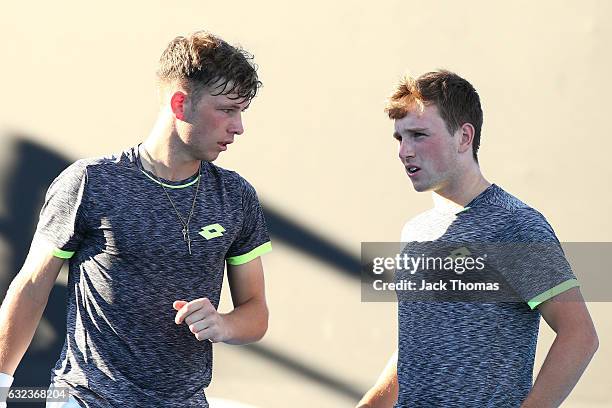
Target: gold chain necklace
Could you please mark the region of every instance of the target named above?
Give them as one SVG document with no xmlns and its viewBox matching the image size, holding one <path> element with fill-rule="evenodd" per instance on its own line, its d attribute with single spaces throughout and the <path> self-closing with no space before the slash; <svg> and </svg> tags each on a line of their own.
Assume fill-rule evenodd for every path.
<svg viewBox="0 0 612 408">
<path fill-rule="evenodd" d="M 146 154 L 151 162 L 151 166 L 153 171 L 153 174 L 162 188 L 165 194 L 176 214 L 182 226 L 183 226 L 182 231 L 183 237 L 186 242 L 188 247 L 188 251 L 190 255 L 192 254 L 191 247 L 191 243 L 189 225 L 191 219 L 194 212 L 195 206 L 197 199 L 200 184 L 201 174 L 201 161 L 199 166 L 198 175 L 196 189 L 194 197 L 186 222 L 180 213 L 172 200 L 160 178 L 157 176 L 153 162 L 153 160 L 151 156 L 144 146 L 142 145 L 143 150 Z"/>
</svg>

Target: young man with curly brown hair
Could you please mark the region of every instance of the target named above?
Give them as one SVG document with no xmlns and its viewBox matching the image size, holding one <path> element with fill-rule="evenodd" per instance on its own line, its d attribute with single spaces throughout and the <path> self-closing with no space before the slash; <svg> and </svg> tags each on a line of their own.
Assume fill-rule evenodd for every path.
<svg viewBox="0 0 612 408">
<path fill-rule="evenodd" d="M 259 340 L 267 330 L 268 315 L 261 258 L 271 247 L 262 210 L 253 187 L 238 174 L 211 164 L 243 132 L 242 113 L 247 109 L 261 84 L 250 54 L 207 32 L 198 32 L 174 39 L 161 56 L 158 73 L 160 109 L 156 122 L 146 141 L 109 157 L 78 160 L 61 173 L 49 188 L 27 260 L 9 288 L 0 313 L 0 367 L 2 386 L 10 386 L 14 373 L 33 336 L 63 262 L 69 259 L 67 335 L 61 355 L 51 373 L 52 387 L 67 387 L 72 399 L 66 406 L 109 407 L 208 407 L 204 391 L 212 379 L 212 343 L 243 344 Z M 225 315 L 217 311 L 226 263 L 234 309 Z"/>
</svg>

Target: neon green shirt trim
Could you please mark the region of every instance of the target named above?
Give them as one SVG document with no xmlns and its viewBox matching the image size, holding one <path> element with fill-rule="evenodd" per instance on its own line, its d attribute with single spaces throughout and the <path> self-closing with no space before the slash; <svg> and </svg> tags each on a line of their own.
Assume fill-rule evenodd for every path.
<svg viewBox="0 0 612 408">
<path fill-rule="evenodd" d="M 148 174 L 148 173 L 140 169 L 140 171 L 150 179 L 156 183 L 168 188 L 177 189 L 188 187 L 192 185 L 197 182 L 201 175 L 200 175 L 190 182 L 182 185 L 171 185 L 164 183 L 162 183 Z"/>
<path fill-rule="evenodd" d="M 456 213 L 455 214 L 455 215 L 459 215 L 458 214 L 468 210 L 472 207 L 467 206 L 469 207 L 466 207 L 462 209 Z"/>
<path fill-rule="evenodd" d="M 272 250 L 271 242 L 269 241 L 255 248 L 249 252 L 245 254 L 237 256 L 227 258 L 226 260 L 228 265 L 240 265 L 248 262 Z"/>
<path fill-rule="evenodd" d="M 72 257 L 75 253 L 74 251 L 66 251 L 55 248 L 54 248 L 52 252 L 53 256 L 63 259 L 68 259 Z"/>
<path fill-rule="evenodd" d="M 540 304 L 551 298 L 572 288 L 579 286 L 579 282 L 575 279 L 570 279 L 538 295 L 529 301 L 528 302 L 529 306 L 532 310 Z"/>
</svg>

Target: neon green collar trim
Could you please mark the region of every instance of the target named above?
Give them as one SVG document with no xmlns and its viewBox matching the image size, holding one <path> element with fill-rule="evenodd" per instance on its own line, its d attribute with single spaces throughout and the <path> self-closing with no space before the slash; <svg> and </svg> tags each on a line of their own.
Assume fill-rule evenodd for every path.
<svg viewBox="0 0 612 408">
<path fill-rule="evenodd" d="M 156 183 L 168 188 L 177 189 L 188 187 L 196 183 L 201 176 L 201 174 L 193 180 L 192 181 L 182 185 L 170 185 L 165 183 L 161 183 L 161 182 L 154 178 L 145 171 L 141 169 L 139 170 L 150 179 Z"/>
<path fill-rule="evenodd" d="M 454 214 L 457 215 L 461 213 L 470 209 L 472 207 L 467 206 L 469 207 L 466 207 L 462 209 L 456 213 Z"/>
</svg>

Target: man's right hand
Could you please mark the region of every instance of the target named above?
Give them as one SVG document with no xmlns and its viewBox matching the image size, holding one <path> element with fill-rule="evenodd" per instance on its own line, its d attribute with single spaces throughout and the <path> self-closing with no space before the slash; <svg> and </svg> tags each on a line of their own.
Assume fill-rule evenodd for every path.
<svg viewBox="0 0 612 408">
<path fill-rule="evenodd" d="M 64 260 L 53 255 L 53 249 L 51 245 L 45 242 L 34 242 L 23 266 L 10 285 L 0 309 L 0 354 L 0 373 L 4 373 L 12 378 L 22 358 L 30 344 L 47 303 L 49 295 L 63 264 Z M 9 381 L 5 377 L 3 381 Z"/>
<path fill-rule="evenodd" d="M 13 382 L 13 377 L 10 375 L 3 373 L 0 372 L 0 408 L 6 408 L 7 406 L 6 401 L 8 392 Z"/>
</svg>

